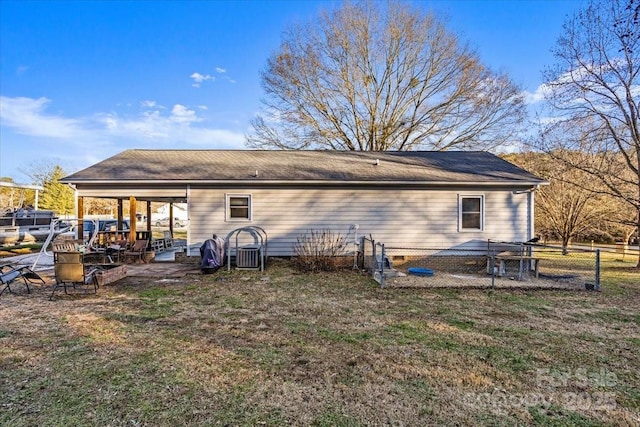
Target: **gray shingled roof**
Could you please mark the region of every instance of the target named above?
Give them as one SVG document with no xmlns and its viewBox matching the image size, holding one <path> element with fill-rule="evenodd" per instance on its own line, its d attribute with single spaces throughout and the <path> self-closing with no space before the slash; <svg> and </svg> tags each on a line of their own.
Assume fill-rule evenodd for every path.
<svg viewBox="0 0 640 427">
<path fill-rule="evenodd" d="M 310 181 L 329 182 L 443 183 L 476 183 L 536 185 L 545 181 L 530 173 L 492 154 L 484 152 L 358 152 L 336 151 L 265 151 L 243 150 L 146 150 L 132 149 L 123 152 L 64 178 L 63 182 L 78 184 L 82 183 L 131 182 L 187 182 L 191 183 L 226 182 L 232 183 L 249 181 L 257 183 Z"/>
</svg>

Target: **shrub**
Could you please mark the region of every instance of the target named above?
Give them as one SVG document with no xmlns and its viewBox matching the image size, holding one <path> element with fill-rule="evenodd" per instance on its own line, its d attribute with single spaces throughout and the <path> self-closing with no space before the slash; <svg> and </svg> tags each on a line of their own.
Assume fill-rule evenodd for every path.
<svg viewBox="0 0 640 427">
<path fill-rule="evenodd" d="M 310 230 L 307 234 L 299 235 L 297 241 L 294 245 L 294 250 L 296 257 L 294 261 L 297 267 L 301 270 L 306 272 L 329 271 L 335 270 L 339 264 L 339 257 L 345 256 L 346 247 L 345 238 L 339 233 L 335 233 L 328 229 L 323 230 Z"/>
</svg>

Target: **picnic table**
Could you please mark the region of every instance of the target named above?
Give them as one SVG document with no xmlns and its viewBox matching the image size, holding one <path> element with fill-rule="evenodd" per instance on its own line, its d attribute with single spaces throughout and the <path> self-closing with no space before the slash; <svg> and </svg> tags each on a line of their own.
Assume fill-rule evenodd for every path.
<svg viewBox="0 0 640 427">
<path fill-rule="evenodd" d="M 539 278 L 539 263 L 540 259 L 532 255 L 518 254 L 511 252 L 503 252 L 489 258 L 487 267 L 490 274 L 491 261 L 493 260 L 494 274 L 500 277 L 510 275 L 508 264 L 512 262 L 518 264 L 518 280 L 522 280 L 526 271 L 534 271 L 536 278 Z"/>
</svg>

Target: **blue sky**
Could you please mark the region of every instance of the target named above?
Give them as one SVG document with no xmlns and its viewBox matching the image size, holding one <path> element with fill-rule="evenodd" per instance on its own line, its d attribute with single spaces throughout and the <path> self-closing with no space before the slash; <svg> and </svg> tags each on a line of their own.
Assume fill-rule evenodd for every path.
<svg viewBox="0 0 640 427">
<path fill-rule="evenodd" d="M 249 120 L 260 110 L 260 72 L 264 69 L 267 57 L 278 48 L 283 31 L 291 24 L 310 21 L 322 9 L 335 7 L 340 2 L 318 1 L 79 1 L 32 1 L 0 0 L 0 176 L 8 176 L 20 183 L 29 183 L 28 171 L 40 161 L 58 163 L 71 173 L 129 148 L 244 148 L 244 136 L 249 130 Z M 561 31 L 564 18 L 581 7 L 581 1 L 425 1 L 415 3 L 444 17 L 449 28 L 477 49 L 484 63 L 495 69 L 507 71 L 515 82 L 528 92 L 533 103 L 542 80 L 541 71 L 554 63 L 550 51 Z"/>
</svg>

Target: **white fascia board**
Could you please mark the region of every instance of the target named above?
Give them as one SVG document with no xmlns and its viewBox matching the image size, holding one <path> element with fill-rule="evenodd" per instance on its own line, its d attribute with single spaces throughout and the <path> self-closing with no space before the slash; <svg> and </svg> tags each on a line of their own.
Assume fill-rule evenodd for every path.
<svg viewBox="0 0 640 427">
<path fill-rule="evenodd" d="M 319 180 L 220 180 L 157 180 L 149 181 L 133 180 L 129 181 L 125 180 L 119 180 L 115 182 L 111 180 L 91 180 L 85 181 L 80 180 L 71 182 L 74 184 L 83 184 L 87 185 L 104 184 L 131 185 L 156 185 L 160 184 L 177 186 L 182 185 L 216 185 L 220 186 L 225 185 L 242 185 L 246 186 L 261 185 L 314 185 L 329 186 L 333 185 L 340 186 L 348 185 L 371 186 L 395 186 L 399 185 L 408 186 L 508 186 L 529 186 L 534 187 L 542 185 L 548 185 L 549 183 L 545 181 L 540 182 L 526 181 L 412 181 L 339 181 L 333 180 L 329 181 Z"/>
</svg>

